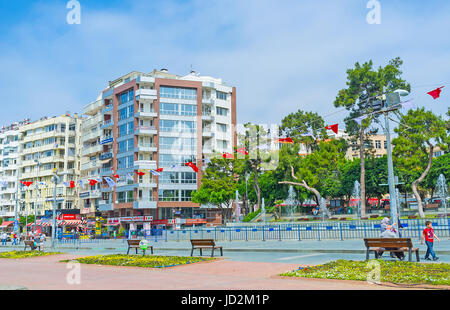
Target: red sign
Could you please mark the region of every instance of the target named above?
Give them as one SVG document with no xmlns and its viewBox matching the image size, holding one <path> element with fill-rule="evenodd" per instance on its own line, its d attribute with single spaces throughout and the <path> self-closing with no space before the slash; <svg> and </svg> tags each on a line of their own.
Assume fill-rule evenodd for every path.
<svg viewBox="0 0 450 310">
<path fill-rule="evenodd" d="M 186 219 L 186 225 L 201 224 L 205 224 L 207 223 L 206 219 Z"/>
</svg>

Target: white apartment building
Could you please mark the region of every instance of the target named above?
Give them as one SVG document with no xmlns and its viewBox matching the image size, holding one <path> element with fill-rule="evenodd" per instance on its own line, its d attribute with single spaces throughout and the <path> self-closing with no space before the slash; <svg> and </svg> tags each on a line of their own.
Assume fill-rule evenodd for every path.
<svg viewBox="0 0 450 310">
<path fill-rule="evenodd" d="M 57 186 L 57 209 L 75 209 L 80 207 L 78 200 L 78 186 L 72 188 L 65 186 L 63 182 L 78 181 L 80 174 L 80 160 L 81 142 L 80 137 L 82 120 L 77 116 L 63 115 L 56 117 L 48 118 L 44 117 L 38 121 L 26 125 L 20 128 L 20 173 L 19 178 L 20 182 L 34 182 L 28 187 L 21 185 L 20 198 L 20 215 L 35 214 L 34 206 L 37 202 L 37 216 L 43 216 L 45 211 L 53 209 L 54 184 L 51 179 L 55 168 L 62 180 Z"/>
<path fill-rule="evenodd" d="M 20 137 L 19 127 L 23 126 L 24 122 L 19 122 L 2 128 L 0 132 L 0 217 L 5 218 L 13 218 L 15 214 L 14 209 L 15 211 L 16 200 L 18 189 L 18 179 L 20 162 L 19 147 L 19 135 Z"/>
</svg>

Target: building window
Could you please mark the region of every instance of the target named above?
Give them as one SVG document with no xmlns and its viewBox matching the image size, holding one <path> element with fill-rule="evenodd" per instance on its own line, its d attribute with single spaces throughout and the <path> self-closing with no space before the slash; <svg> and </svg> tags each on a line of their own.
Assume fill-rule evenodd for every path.
<svg viewBox="0 0 450 310">
<path fill-rule="evenodd" d="M 381 149 L 381 141 L 380 140 L 376 140 L 375 142 L 376 146 L 376 149 Z"/>
<path fill-rule="evenodd" d="M 197 98 L 197 90 L 195 89 L 189 88 L 169 87 L 165 86 L 161 86 L 160 89 L 160 97 L 163 98 L 184 99 L 192 100 L 196 100 Z"/>
<path fill-rule="evenodd" d="M 181 175 L 181 180 L 180 180 L 182 184 L 196 184 L 197 178 L 196 173 L 192 172 L 182 172 Z"/>
<path fill-rule="evenodd" d="M 181 115 L 186 116 L 196 116 L 197 114 L 197 106 L 193 105 L 186 104 L 182 104 L 181 107 Z"/>
<path fill-rule="evenodd" d="M 387 141 L 384 141 L 384 149 L 387 149 Z"/>
<path fill-rule="evenodd" d="M 159 178 L 159 182 L 161 183 L 168 184 L 177 184 L 179 183 L 178 176 L 178 172 L 163 172 Z"/>
<path fill-rule="evenodd" d="M 159 190 L 159 201 L 179 201 L 179 191 L 177 190 Z"/>
<path fill-rule="evenodd" d="M 192 190 L 181 190 L 181 201 L 191 201 L 191 198 Z"/>
<path fill-rule="evenodd" d="M 228 116 L 228 109 L 219 107 L 216 107 L 216 114 L 222 116 Z"/>
<path fill-rule="evenodd" d="M 227 93 L 222 92 L 218 91 L 216 91 L 216 98 L 219 99 L 223 100 L 227 100 Z"/>
<path fill-rule="evenodd" d="M 225 124 L 217 123 L 217 128 L 218 132 L 221 132 L 226 133 L 227 131 L 227 125 Z"/>
<path fill-rule="evenodd" d="M 170 103 L 165 103 L 161 102 L 160 105 L 160 114 L 163 115 L 178 115 L 179 113 L 179 106 L 178 104 Z"/>
</svg>

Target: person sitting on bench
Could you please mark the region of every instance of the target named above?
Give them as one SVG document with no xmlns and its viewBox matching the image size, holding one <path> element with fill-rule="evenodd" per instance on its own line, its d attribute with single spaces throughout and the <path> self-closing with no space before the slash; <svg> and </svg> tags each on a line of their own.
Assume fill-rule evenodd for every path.
<svg viewBox="0 0 450 310">
<path fill-rule="evenodd" d="M 396 231 L 394 227 L 390 225 L 386 225 L 384 232 L 382 233 L 380 237 L 383 238 L 397 238 Z M 395 256 L 397 256 L 398 259 L 403 260 L 404 258 L 405 257 L 403 252 L 394 252 Z M 399 248 L 387 248 L 383 249 L 388 251 L 391 250 L 399 250 Z M 381 251 L 381 249 L 378 253 L 379 257 L 381 258 L 384 251 Z"/>
</svg>

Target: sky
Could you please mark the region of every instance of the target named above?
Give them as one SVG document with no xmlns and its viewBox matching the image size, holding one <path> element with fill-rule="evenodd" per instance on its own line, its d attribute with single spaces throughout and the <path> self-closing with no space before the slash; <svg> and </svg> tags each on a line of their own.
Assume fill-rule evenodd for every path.
<svg viewBox="0 0 450 310">
<path fill-rule="evenodd" d="M 403 59 L 403 76 L 412 86 L 411 96 L 417 105 L 441 114 L 446 113 L 450 99 L 450 2 L 446 0 L 381 0 L 381 24 L 368 24 L 366 17 L 371 10 L 367 6 L 368 0 L 324 0 L 320 1 L 290 0 L 271 1 L 265 0 L 78 0 L 81 6 L 81 24 L 67 24 L 66 17 L 70 10 L 66 8 L 67 0 L 34 1 L 30 0 L 0 0 L 0 124 L 5 125 L 28 118 L 33 120 L 67 113 L 81 113 L 84 106 L 94 101 L 108 82 L 132 71 L 150 72 L 154 69 L 168 68 L 169 72 L 181 75 L 189 74 L 191 67 L 202 75 L 222 78 L 225 83 L 237 87 L 237 111 L 238 123 L 250 122 L 264 124 L 280 123 L 283 117 L 300 109 L 320 113 L 328 124 L 342 122 L 346 115 L 345 110 L 335 108 L 333 103 L 338 91 L 346 86 L 346 70 L 353 67 L 356 62 L 374 61 L 375 67 L 384 66 L 396 56 Z M 426 92 L 446 84 L 440 99 L 434 101 Z"/>
</svg>

